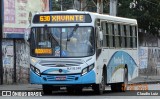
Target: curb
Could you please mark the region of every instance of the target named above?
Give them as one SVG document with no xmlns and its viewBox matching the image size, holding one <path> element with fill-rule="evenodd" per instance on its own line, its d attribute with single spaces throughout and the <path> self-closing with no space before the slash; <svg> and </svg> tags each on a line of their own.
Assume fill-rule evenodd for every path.
<svg viewBox="0 0 160 99">
<path fill-rule="evenodd" d="M 130 82 L 127 84 L 160 84 L 160 81 L 145 81 L 143 82 Z"/>
</svg>

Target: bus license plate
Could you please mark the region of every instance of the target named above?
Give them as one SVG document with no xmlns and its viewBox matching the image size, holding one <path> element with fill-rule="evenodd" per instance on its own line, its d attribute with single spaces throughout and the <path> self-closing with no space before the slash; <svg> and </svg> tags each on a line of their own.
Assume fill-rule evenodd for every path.
<svg viewBox="0 0 160 99">
<path fill-rule="evenodd" d="M 56 78 L 54 79 L 59 80 L 66 80 L 66 76 L 56 76 Z"/>
</svg>

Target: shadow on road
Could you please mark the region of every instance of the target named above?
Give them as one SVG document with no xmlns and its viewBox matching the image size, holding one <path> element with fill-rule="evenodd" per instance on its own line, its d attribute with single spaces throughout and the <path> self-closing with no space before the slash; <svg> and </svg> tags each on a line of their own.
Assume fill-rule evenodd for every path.
<svg viewBox="0 0 160 99">
<path fill-rule="evenodd" d="M 52 92 L 52 94 L 48 95 L 44 95 L 43 93 L 43 96 L 100 96 L 98 94 L 94 93 L 95 92 L 91 90 L 89 91 L 84 91 L 80 93 L 69 93 L 66 91 L 62 91 Z M 101 96 L 125 96 L 125 93 L 127 97 L 130 93 L 130 91 L 124 92 L 113 92 L 109 90 L 105 91 L 104 92 Z"/>
</svg>

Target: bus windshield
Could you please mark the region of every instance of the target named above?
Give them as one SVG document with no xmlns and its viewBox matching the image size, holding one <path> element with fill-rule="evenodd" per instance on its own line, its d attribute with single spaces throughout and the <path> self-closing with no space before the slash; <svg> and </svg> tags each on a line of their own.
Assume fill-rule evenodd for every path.
<svg viewBox="0 0 160 99">
<path fill-rule="evenodd" d="M 95 50 L 94 36 L 93 27 L 87 27 L 77 26 L 78 25 L 71 27 L 32 27 L 31 32 L 30 46 L 31 50 L 31 55 L 37 57 L 81 57 L 90 56 L 94 54 Z"/>
</svg>

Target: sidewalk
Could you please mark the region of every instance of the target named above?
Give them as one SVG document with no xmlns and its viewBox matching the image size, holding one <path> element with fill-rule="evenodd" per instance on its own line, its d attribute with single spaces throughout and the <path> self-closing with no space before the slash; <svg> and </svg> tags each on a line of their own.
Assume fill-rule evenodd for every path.
<svg viewBox="0 0 160 99">
<path fill-rule="evenodd" d="M 129 84 L 135 84 L 133 83 L 138 84 L 146 83 L 149 84 L 153 84 L 160 83 L 160 76 L 140 76 L 130 81 Z"/>
<path fill-rule="evenodd" d="M 18 84 L 8 85 L 2 84 L 4 85 L 0 85 L 0 90 L 26 90 L 30 91 L 37 90 L 42 90 L 42 85 L 30 84 Z M 141 84 L 145 83 L 152 84 L 160 83 L 160 76 L 147 76 L 149 77 L 145 76 L 140 76 L 136 78 L 129 82 L 129 84 Z"/>
<path fill-rule="evenodd" d="M 42 90 L 42 85 L 30 84 L 18 84 L 8 85 L 2 84 L 4 85 L 0 85 L 0 90 L 25 90 L 23 91 L 27 90 L 29 91 L 36 90 Z"/>
</svg>

